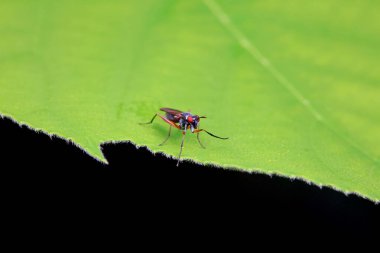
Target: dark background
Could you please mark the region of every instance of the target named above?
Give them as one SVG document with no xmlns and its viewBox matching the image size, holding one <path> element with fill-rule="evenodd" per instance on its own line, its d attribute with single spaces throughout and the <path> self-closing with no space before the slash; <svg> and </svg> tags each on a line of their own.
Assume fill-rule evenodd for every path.
<svg viewBox="0 0 380 253">
<path fill-rule="evenodd" d="M 243 173 L 184 162 L 177 168 L 176 161 L 168 159 L 159 154 L 153 155 L 144 148 L 137 149 L 130 143 L 102 145 L 102 150 L 110 164 L 106 165 L 95 160 L 71 143 L 57 137 L 51 137 L 19 125 L 7 118 L 0 118 L 1 162 L 1 176 L 8 205 L 14 207 L 12 210 L 19 214 L 33 213 L 49 217 L 53 214 L 65 213 L 75 215 L 79 213 L 87 217 L 100 218 L 113 220 L 117 217 L 123 217 L 123 221 L 128 224 L 128 229 L 140 227 L 144 224 L 153 224 L 164 227 L 174 223 L 181 227 L 188 225 L 200 228 L 206 226 L 217 228 L 234 227 L 227 233 L 233 233 L 241 227 L 256 232 L 270 231 L 270 237 L 276 232 L 285 237 L 295 230 L 306 235 L 312 231 L 322 231 L 332 237 L 340 236 L 356 238 L 364 237 L 368 239 L 375 238 L 379 225 L 379 205 L 355 195 L 347 195 L 325 187 L 321 188 L 298 180 L 291 180 L 275 176 Z"/>
</svg>

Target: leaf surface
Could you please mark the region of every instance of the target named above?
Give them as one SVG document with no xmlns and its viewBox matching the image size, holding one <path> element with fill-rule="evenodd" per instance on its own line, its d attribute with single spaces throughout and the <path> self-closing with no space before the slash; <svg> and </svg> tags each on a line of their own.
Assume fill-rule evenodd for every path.
<svg viewBox="0 0 380 253">
<path fill-rule="evenodd" d="M 157 146 L 167 135 L 168 125 L 159 120 L 150 126 L 141 126 L 137 122 L 146 122 L 162 107 L 171 107 L 207 116 L 201 123 L 202 127 L 217 135 L 231 137 L 226 141 L 215 139 L 207 135 L 200 136 L 207 149 L 200 149 L 195 135 L 187 134 L 183 157 L 198 162 L 233 168 L 302 178 L 319 185 L 328 185 L 345 192 L 353 192 L 376 201 L 380 200 L 380 70 L 380 36 L 379 3 L 372 1 L 322 1 L 314 2 L 297 0 L 289 2 L 273 1 L 238 1 L 216 0 L 194 1 L 153 0 L 139 1 L 47 1 L 3 0 L 0 4 L 0 113 L 36 129 L 72 140 L 97 159 L 104 160 L 99 146 L 102 142 L 128 141 L 177 157 L 182 134 L 176 130 L 165 146 Z"/>
</svg>

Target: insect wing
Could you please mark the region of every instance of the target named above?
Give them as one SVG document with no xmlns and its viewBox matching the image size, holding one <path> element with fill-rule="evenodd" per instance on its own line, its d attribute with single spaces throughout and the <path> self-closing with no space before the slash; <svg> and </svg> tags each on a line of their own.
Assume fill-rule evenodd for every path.
<svg viewBox="0 0 380 253">
<path fill-rule="evenodd" d="M 168 108 L 160 108 L 160 110 L 165 112 L 169 114 L 175 115 L 180 114 L 184 113 L 183 112 L 179 110 Z"/>
<path fill-rule="evenodd" d="M 181 117 L 183 112 L 175 109 L 167 108 L 161 108 L 159 109 L 165 112 L 166 112 L 166 118 L 173 122 L 178 123 Z"/>
</svg>

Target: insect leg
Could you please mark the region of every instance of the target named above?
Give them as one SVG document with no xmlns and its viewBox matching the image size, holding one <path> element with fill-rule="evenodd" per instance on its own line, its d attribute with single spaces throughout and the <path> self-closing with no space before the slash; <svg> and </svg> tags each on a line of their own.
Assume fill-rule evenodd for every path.
<svg viewBox="0 0 380 253">
<path fill-rule="evenodd" d="M 157 116 L 159 114 L 155 114 L 151 120 L 151 121 L 144 123 L 138 123 L 141 125 L 148 124 L 152 124 L 154 120 Z"/>
<path fill-rule="evenodd" d="M 158 114 L 155 114 L 151 120 L 151 121 L 144 123 L 139 123 L 140 125 L 149 124 L 153 123 L 154 119 L 158 116 L 165 121 L 165 122 L 178 129 L 180 129 L 180 127 L 170 120 L 165 117 Z"/>
<path fill-rule="evenodd" d="M 194 133 L 198 133 L 202 131 L 206 132 L 208 134 L 213 137 L 221 139 L 228 139 L 228 137 L 220 137 L 213 134 L 204 129 L 198 129 L 194 131 Z"/>
<path fill-rule="evenodd" d="M 160 146 L 164 145 L 169 138 L 171 134 L 172 125 L 170 125 L 169 130 L 169 132 L 167 138 L 160 144 L 158 145 Z"/>
<path fill-rule="evenodd" d="M 183 132 L 183 136 L 180 148 L 180 152 L 178 157 L 178 161 L 176 166 L 178 167 L 179 165 L 182 152 L 184 142 L 185 138 L 186 134 L 185 136 L 186 132 Z"/>
<path fill-rule="evenodd" d="M 165 121 L 165 122 L 174 127 L 178 129 L 180 129 L 180 127 L 174 123 L 174 122 L 170 120 L 165 117 L 158 114 L 157 115 L 161 118 Z"/>
<path fill-rule="evenodd" d="M 205 149 L 205 147 L 201 142 L 199 136 L 199 132 L 197 132 L 197 139 L 201 147 Z"/>
</svg>

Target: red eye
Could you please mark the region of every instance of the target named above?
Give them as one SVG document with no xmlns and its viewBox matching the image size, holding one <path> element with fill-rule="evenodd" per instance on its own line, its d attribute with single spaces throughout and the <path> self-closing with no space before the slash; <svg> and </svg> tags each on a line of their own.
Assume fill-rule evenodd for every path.
<svg viewBox="0 0 380 253">
<path fill-rule="evenodd" d="M 192 116 L 188 116 L 187 120 L 189 123 L 193 123 L 193 119 Z"/>
</svg>

